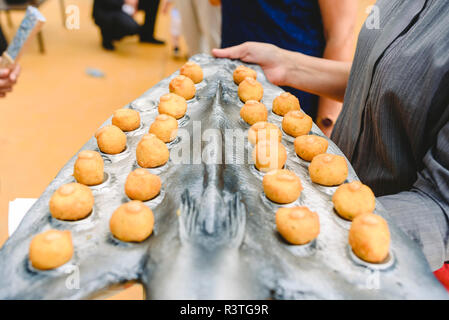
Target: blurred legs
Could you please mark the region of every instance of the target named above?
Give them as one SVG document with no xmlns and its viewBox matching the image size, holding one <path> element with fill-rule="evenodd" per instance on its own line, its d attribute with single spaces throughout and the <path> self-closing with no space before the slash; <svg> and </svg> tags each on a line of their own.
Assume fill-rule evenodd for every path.
<svg viewBox="0 0 449 320">
<path fill-rule="evenodd" d="M 208 0 L 176 0 L 176 6 L 180 12 L 182 21 L 183 33 L 189 49 L 189 55 L 193 55 L 199 53 L 210 53 L 211 49 L 220 45 L 221 16 L 220 7 L 211 6 Z"/>
</svg>

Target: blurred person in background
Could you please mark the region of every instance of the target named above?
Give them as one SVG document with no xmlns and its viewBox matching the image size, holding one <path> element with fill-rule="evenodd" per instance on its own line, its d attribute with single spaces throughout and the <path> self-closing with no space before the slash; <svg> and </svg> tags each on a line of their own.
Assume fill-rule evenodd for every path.
<svg viewBox="0 0 449 320">
<path fill-rule="evenodd" d="M 212 49 L 218 47 L 220 44 L 221 32 L 221 11 L 219 7 L 211 5 L 208 0 L 165 0 L 165 5 L 173 2 L 180 13 L 182 26 L 182 33 L 186 41 L 188 48 L 188 55 L 191 56 L 200 53 L 210 53 Z"/>
<path fill-rule="evenodd" d="M 99 27 L 101 31 L 103 48 L 107 50 L 114 50 L 113 41 L 119 40 L 126 36 L 139 34 L 141 42 L 156 44 L 164 44 L 164 42 L 154 38 L 154 34 L 155 24 L 160 0 L 94 0 L 93 13 L 93 17 L 95 22 Z M 133 17 L 138 10 L 143 10 L 145 13 L 145 23 L 141 26 L 135 21 Z"/>
<path fill-rule="evenodd" d="M 181 58 L 180 49 L 180 39 L 182 32 L 182 22 L 180 13 L 178 9 L 173 4 L 171 1 L 164 1 L 163 6 L 162 12 L 165 14 L 170 14 L 170 29 L 171 43 L 173 55 L 174 58 Z"/>
<path fill-rule="evenodd" d="M 4 52 L 6 50 L 7 46 L 7 41 L 3 33 L 1 26 L 0 27 L 0 53 Z"/>
<path fill-rule="evenodd" d="M 352 61 L 355 44 L 355 35 L 354 30 L 357 11 L 357 0 L 244 0 L 210 0 L 210 3 L 216 5 L 221 3 L 222 11 L 222 27 L 221 48 L 238 45 L 248 41 L 270 43 L 287 50 L 298 52 L 312 56 L 341 61 Z M 284 88 L 295 95 L 300 99 L 301 108 L 313 118 L 324 133 L 329 136 L 343 104 L 327 98 L 318 98 L 318 96 L 291 88 Z"/>
<path fill-rule="evenodd" d="M 0 67 L 0 98 L 6 97 L 6 94 L 12 91 L 15 84 L 20 73 L 20 67 L 21 66 L 17 65 L 12 68 L 13 69 L 3 68 Z M 6 50 L 7 46 L 7 42 L 5 37 L 0 26 L 0 55 Z M 0 56 L 0 66 L 2 59 Z"/>
<path fill-rule="evenodd" d="M 157 39 L 154 37 L 155 27 L 157 16 L 158 11 L 160 3 L 160 0 L 138 0 L 137 10 L 143 10 L 145 13 L 145 21 L 141 28 L 140 33 L 140 41 L 143 42 L 152 44 L 163 45 L 165 44 L 165 42 Z"/>
</svg>

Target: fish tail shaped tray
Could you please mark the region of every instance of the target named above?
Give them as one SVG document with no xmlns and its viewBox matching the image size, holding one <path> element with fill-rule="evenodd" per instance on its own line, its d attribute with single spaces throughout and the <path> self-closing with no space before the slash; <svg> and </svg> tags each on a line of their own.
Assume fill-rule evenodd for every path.
<svg viewBox="0 0 449 320">
<path fill-rule="evenodd" d="M 239 99 L 232 75 L 240 61 L 221 60 L 205 55 L 197 55 L 191 59 L 203 67 L 204 80 L 196 85 L 196 97 L 188 101 L 187 115 L 180 120 L 179 137 L 170 144 L 170 161 L 165 165 L 148 171 L 158 174 L 162 181 L 162 192 L 154 199 L 144 203 L 154 211 L 155 222 L 153 234 L 142 243 L 125 243 L 114 238 L 109 229 L 109 220 L 115 209 L 129 200 L 123 190 L 127 175 L 136 168 L 136 145 L 157 115 L 158 98 L 169 92 L 169 82 L 177 73 L 162 81 L 127 106 L 140 112 L 142 127 L 127 134 L 127 150 L 122 154 L 112 156 L 104 154 L 106 179 L 105 183 L 92 188 L 95 199 L 94 210 L 88 218 L 76 222 L 60 221 L 53 218 L 49 211 L 49 198 L 62 185 L 73 181 L 73 168 L 76 156 L 68 162 L 26 215 L 20 226 L 0 250 L 0 299 L 72 299 L 89 298 L 114 285 L 131 281 L 143 283 L 147 299 L 448 299 L 447 293 L 434 277 L 420 249 L 397 228 L 380 205 L 376 205 L 376 212 L 388 221 L 391 233 L 390 257 L 383 264 L 369 264 L 358 259 L 348 247 L 348 223 L 335 215 L 331 198 L 335 189 L 316 185 L 309 179 L 308 164 L 296 156 L 291 138 L 284 134 L 282 143 L 286 146 L 288 155 L 286 166 L 301 178 L 304 190 L 295 204 L 306 206 L 319 214 L 321 231 L 317 239 L 307 245 L 297 246 L 287 244 L 276 231 L 275 212 L 280 206 L 263 197 L 262 176 L 249 161 L 252 147 L 246 142 L 242 153 L 228 151 L 226 140 L 245 136 L 249 126 L 240 120 L 239 111 L 243 104 Z M 68 263 L 56 269 L 45 271 L 33 269 L 28 258 L 29 243 L 34 235 L 50 228 L 72 231 L 74 255 Z M 264 88 L 263 102 L 269 109 L 268 121 L 280 125 L 282 119 L 270 111 L 272 102 L 283 90 L 267 81 L 260 67 L 253 65 Z M 99 150 L 93 137 L 81 150 Z M 356 174 L 349 163 L 348 181 L 358 180 Z M 330 140 L 328 153 L 343 154 Z M 314 124 L 312 134 L 325 137 Z M 178 161 L 182 152 L 190 154 L 186 160 Z"/>
</svg>

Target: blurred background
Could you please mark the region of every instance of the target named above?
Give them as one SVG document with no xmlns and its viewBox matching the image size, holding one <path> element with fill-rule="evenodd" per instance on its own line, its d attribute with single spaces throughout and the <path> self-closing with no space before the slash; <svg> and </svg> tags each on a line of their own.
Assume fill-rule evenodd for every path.
<svg viewBox="0 0 449 320">
<path fill-rule="evenodd" d="M 41 52 L 37 39 L 33 39 L 20 61 L 22 72 L 13 92 L 0 100 L 0 247 L 8 237 L 8 203 L 17 198 L 38 198 L 63 165 L 74 155 L 112 113 L 138 97 L 162 79 L 173 73 L 185 63 L 188 49 L 185 41 L 181 36 L 178 52 L 174 52 L 174 41 L 171 32 L 173 15 L 160 6 L 155 26 L 155 38 L 165 41 L 165 45 L 139 42 L 139 36 L 131 36 L 115 43 L 115 51 L 110 51 L 102 49 L 100 32 L 92 18 L 93 0 L 47 0 L 38 8 L 48 20 L 41 32 L 45 53 Z M 13 11 L 7 12 L 0 10 L 0 22 L 6 39 L 12 39 L 24 15 L 24 11 Z M 142 299 L 141 285 L 129 284 L 110 292 L 110 299 Z M 79 29 L 66 29 L 64 18 L 65 7 L 76 4 L 80 12 Z M 367 15 L 366 10 L 375 0 L 355 0 L 359 3 L 356 30 L 357 34 Z M 143 24 L 143 13 L 138 11 L 135 19 Z"/>
</svg>

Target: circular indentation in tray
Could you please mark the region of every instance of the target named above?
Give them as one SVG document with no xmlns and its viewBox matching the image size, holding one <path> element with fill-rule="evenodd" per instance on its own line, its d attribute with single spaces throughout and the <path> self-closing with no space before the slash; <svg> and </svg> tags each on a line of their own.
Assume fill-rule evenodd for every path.
<svg viewBox="0 0 449 320">
<path fill-rule="evenodd" d="M 116 238 L 112 233 L 108 232 L 107 235 L 107 243 L 111 244 L 112 245 L 124 248 L 128 248 L 140 243 L 136 242 L 128 242 L 122 241 Z"/>
<path fill-rule="evenodd" d="M 283 139 L 289 142 L 294 143 L 294 142 L 296 138 L 296 137 L 291 136 L 285 132 L 281 127 L 280 129 L 283 135 L 282 136 Z"/>
<path fill-rule="evenodd" d="M 295 141 L 297 137 L 294 137 L 288 134 L 284 131 L 282 127 L 281 126 L 281 131 L 283 134 L 283 139 L 289 142 L 294 143 L 294 141 Z M 312 133 L 312 131 L 311 131 L 308 133 L 304 135 L 311 135 Z"/>
<path fill-rule="evenodd" d="M 177 136 L 175 139 L 170 142 L 166 143 L 166 144 L 168 148 L 168 149 L 172 149 L 174 147 L 179 143 L 180 143 L 182 139 L 181 138 L 180 136 Z"/>
<path fill-rule="evenodd" d="M 130 103 L 130 109 L 132 109 L 141 112 L 146 112 L 150 111 L 156 107 L 156 102 L 154 101 L 142 98 L 138 99 L 136 99 L 136 100 Z"/>
<path fill-rule="evenodd" d="M 127 158 L 130 154 L 131 152 L 129 147 L 127 143 L 125 147 L 125 148 L 121 153 L 115 154 L 107 154 L 100 151 L 99 152 L 103 159 L 110 163 L 115 163 Z"/>
<path fill-rule="evenodd" d="M 358 257 L 353 251 L 350 245 L 347 245 L 347 248 L 348 254 L 350 258 L 355 264 L 368 268 L 372 270 L 376 270 L 380 271 L 389 269 L 393 267 L 396 261 L 395 256 L 391 248 L 387 257 L 383 262 L 379 263 L 370 263 L 363 260 Z"/>
<path fill-rule="evenodd" d="M 146 168 L 142 167 L 135 161 L 133 166 L 133 170 L 138 168 L 142 168 L 148 170 L 150 173 L 158 175 L 162 173 L 163 172 L 168 169 L 170 160 L 170 158 L 165 164 L 158 167 L 152 168 Z"/>
<path fill-rule="evenodd" d="M 203 78 L 204 79 L 200 82 L 195 84 L 196 91 L 199 91 L 207 87 L 207 81 L 204 81 L 207 79 Z M 196 97 L 196 94 L 195 95 Z"/>
<path fill-rule="evenodd" d="M 154 198 L 150 200 L 144 202 L 144 204 L 148 206 L 149 208 L 154 209 L 163 202 L 164 198 L 165 198 L 166 192 L 164 188 L 161 188 L 160 193 Z"/>
<path fill-rule="evenodd" d="M 306 168 L 308 168 L 310 164 L 311 163 L 303 159 L 296 154 L 296 152 L 294 152 L 294 153 L 290 159 L 294 162 L 295 162 Z"/>
<path fill-rule="evenodd" d="M 265 193 L 262 192 L 260 195 L 261 200 L 264 205 L 274 211 L 275 211 L 280 208 L 285 207 L 289 208 L 290 207 L 303 206 L 302 195 L 302 193 L 298 199 L 291 203 L 285 204 L 276 203 L 272 201 L 266 197 Z"/>
<path fill-rule="evenodd" d="M 353 221 L 347 220 L 342 217 L 336 212 L 335 208 L 333 208 L 331 213 L 334 220 L 339 226 L 346 230 L 349 230 L 351 226 L 352 222 Z"/>
<path fill-rule="evenodd" d="M 187 106 L 187 111 L 194 109 L 193 110 L 200 108 L 203 108 L 204 106 L 200 103 L 198 99 L 193 99 L 188 101 L 187 100 L 188 108 Z"/>
<path fill-rule="evenodd" d="M 75 262 L 76 257 L 76 253 L 75 251 L 72 257 L 69 261 L 62 265 L 56 268 L 43 270 L 35 268 L 32 264 L 29 258 L 29 257 L 28 253 L 25 257 L 25 261 L 24 262 L 26 271 L 30 273 L 35 274 L 41 273 L 54 276 L 64 274 L 68 275 L 78 268 L 77 264 Z"/>
<path fill-rule="evenodd" d="M 308 179 L 312 184 L 314 188 L 315 189 L 327 195 L 332 197 L 336 190 L 339 186 L 325 186 L 315 183 L 311 181 L 310 175 L 307 175 Z M 348 180 L 344 180 L 343 184 L 348 182 Z"/>
<path fill-rule="evenodd" d="M 50 214 L 49 221 L 50 219 L 50 223 L 54 228 L 61 229 L 70 229 L 76 231 L 88 230 L 94 227 L 97 214 L 96 213 L 96 208 L 94 207 L 91 212 L 88 216 L 82 219 L 76 220 L 62 220 L 55 218 Z"/>
<path fill-rule="evenodd" d="M 197 102 L 198 100 L 197 96 L 197 92 L 195 92 L 195 94 L 193 98 L 187 100 L 186 98 L 186 100 L 187 104 L 191 104 Z"/>
<path fill-rule="evenodd" d="M 190 121 L 190 116 L 187 114 L 186 113 L 183 117 L 177 120 L 178 122 L 178 128 L 181 128 L 187 126 Z"/>
<path fill-rule="evenodd" d="M 105 171 L 104 174 L 103 182 L 97 185 L 89 186 L 88 187 L 92 189 L 93 192 L 99 192 L 109 187 L 111 183 L 112 175 L 109 173 Z"/>
<path fill-rule="evenodd" d="M 264 180 L 263 179 L 266 173 L 261 171 L 256 168 L 254 164 L 250 164 L 250 172 L 260 180 Z"/>
<path fill-rule="evenodd" d="M 284 117 L 279 115 L 278 115 L 271 110 L 271 113 L 269 115 L 269 121 L 271 117 L 271 120 L 278 122 L 281 122 L 282 123 Z"/>
<path fill-rule="evenodd" d="M 263 180 L 264 176 L 269 172 L 265 172 L 258 170 L 254 164 L 250 164 L 250 172 L 259 179 L 262 180 Z M 284 165 L 282 169 L 288 170 L 290 169 L 286 166 L 288 165 Z"/>
<path fill-rule="evenodd" d="M 154 209 L 163 202 L 164 198 L 165 198 L 166 192 L 164 188 L 161 188 L 161 189 L 158 195 L 152 199 L 150 200 L 142 201 L 143 203 L 151 209 Z M 130 199 L 125 193 L 124 202 L 124 203 L 129 202 L 134 200 Z"/>
<path fill-rule="evenodd" d="M 277 235 L 280 240 L 284 245 L 288 251 L 290 251 L 293 255 L 301 257 L 305 257 L 313 255 L 316 252 L 317 248 L 317 239 L 315 239 L 303 245 L 294 245 L 289 243 L 276 231 Z"/>
<path fill-rule="evenodd" d="M 238 121 L 239 125 L 245 129 L 248 129 L 252 126 L 246 122 L 240 117 Z"/>
<path fill-rule="evenodd" d="M 126 135 L 131 137 L 136 136 L 142 135 L 146 133 L 144 129 L 144 126 L 143 121 L 141 121 L 140 126 L 136 129 L 132 131 L 129 131 L 125 132 Z"/>
<path fill-rule="evenodd" d="M 240 110 L 245 104 L 240 98 L 238 95 L 238 91 L 236 90 L 235 92 L 231 92 L 236 94 L 237 101 L 234 100 L 236 99 L 231 99 L 233 104 L 237 106 Z"/>
<path fill-rule="evenodd" d="M 123 248 L 128 248 L 137 246 L 142 244 L 152 237 L 152 235 L 156 234 L 156 225 L 155 225 L 152 232 L 147 238 L 142 241 L 138 242 L 132 241 L 128 242 L 120 240 L 114 236 L 111 232 L 108 232 L 106 238 L 106 242 L 112 245 Z"/>
</svg>

